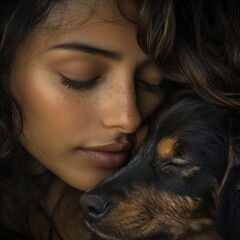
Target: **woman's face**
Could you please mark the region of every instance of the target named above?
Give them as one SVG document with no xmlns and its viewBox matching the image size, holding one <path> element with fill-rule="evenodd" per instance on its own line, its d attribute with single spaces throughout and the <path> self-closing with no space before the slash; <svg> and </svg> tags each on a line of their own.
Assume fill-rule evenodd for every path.
<svg viewBox="0 0 240 240">
<path fill-rule="evenodd" d="M 33 174 L 38 174 L 47 168 L 71 186 L 81 190 L 88 189 L 113 172 L 127 161 L 128 153 L 132 146 L 129 140 L 129 136 L 134 133 L 141 123 L 145 119 L 160 105 L 163 97 L 155 91 L 161 83 L 161 75 L 148 58 L 140 49 L 136 41 L 136 32 L 135 25 L 123 18 L 112 1 L 100 0 L 93 14 L 89 15 L 89 9 L 86 5 L 82 5 L 77 1 L 68 5 L 63 14 L 60 7 L 55 7 L 46 21 L 32 32 L 19 48 L 13 66 L 9 84 L 11 92 L 21 109 L 23 120 L 23 127 L 20 139 L 22 144 L 32 156 L 31 169 Z M 134 9 L 132 5 L 131 7 L 132 15 Z"/>
</svg>

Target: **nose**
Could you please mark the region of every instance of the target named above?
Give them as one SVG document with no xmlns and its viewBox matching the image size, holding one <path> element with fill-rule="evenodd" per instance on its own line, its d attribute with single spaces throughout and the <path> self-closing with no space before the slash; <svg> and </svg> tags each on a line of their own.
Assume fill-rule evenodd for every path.
<svg viewBox="0 0 240 240">
<path fill-rule="evenodd" d="M 80 204 L 84 210 L 85 216 L 88 222 L 96 222 L 100 220 L 102 218 L 108 213 L 110 208 L 110 204 L 106 198 L 99 196 L 94 195 L 90 195 L 84 194 L 80 199 Z"/>
<path fill-rule="evenodd" d="M 125 87 L 125 89 L 116 89 L 112 95 L 111 99 L 107 99 L 105 103 L 106 108 L 102 118 L 103 125 L 107 127 L 114 127 L 118 128 L 124 133 L 132 133 L 136 131 L 140 125 L 142 121 L 142 118 L 137 104 L 135 90 L 134 86 L 132 87 Z"/>
</svg>

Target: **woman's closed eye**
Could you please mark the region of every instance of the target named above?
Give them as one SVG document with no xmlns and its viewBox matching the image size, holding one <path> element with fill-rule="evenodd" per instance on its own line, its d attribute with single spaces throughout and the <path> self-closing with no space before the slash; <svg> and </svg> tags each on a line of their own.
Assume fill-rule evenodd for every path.
<svg viewBox="0 0 240 240">
<path fill-rule="evenodd" d="M 68 89 L 77 90 L 75 91 L 91 90 L 95 87 L 96 87 L 100 80 L 101 76 L 97 76 L 88 80 L 74 80 L 62 75 L 61 80 L 61 84 L 68 87 Z M 138 79 L 136 82 L 137 87 L 139 87 L 149 92 L 162 93 L 163 89 L 162 90 L 161 84 L 153 84 L 143 80 Z"/>
<path fill-rule="evenodd" d="M 61 84 L 68 87 L 68 89 L 71 89 L 77 91 L 92 90 L 99 82 L 100 76 L 97 76 L 91 79 L 87 80 L 73 80 L 66 77 L 62 75 L 61 80 Z"/>
<path fill-rule="evenodd" d="M 143 80 L 140 79 L 136 80 L 136 84 L 138 88 L 139 87 L 145 90 L 145 91 L 159 93 L 159 94 L 163 93 L 162 83 L 160 84 L 156 84 L 148 83 L 150 82 Z"/>
</svg>

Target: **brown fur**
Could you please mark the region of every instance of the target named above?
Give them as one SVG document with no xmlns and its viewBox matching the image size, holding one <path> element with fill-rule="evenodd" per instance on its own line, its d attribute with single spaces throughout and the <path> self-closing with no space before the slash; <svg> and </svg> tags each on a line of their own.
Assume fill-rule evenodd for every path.
<svg viewBox="0 0 240 240">
<path fill-rule="evenodd" d="M 134 148 L 135 150 L 138 149 L 138 148 L 144 140 L 146 136 L 147 132 L 147 126 L 145 125 L 141 127 L 140 127 L 136 133 L 135 135 L 134 144 Z"/>
<path fill-rule="evenodd" d="M 161 140 L 159 144 L 158 143 L 157 151 L 158 155 L 162 157 L 163 158 L 171 156 L 173 151 L 174 146 L 177 142 L 177 139 L 173 138 L 168 138 Z"/>
<path fill-rule="evenodd" d="M 154 235 L 156 231 L 174 235 L 174 239 L 178 239 L 183 233 L 188 232 L 192 234 L 196 232 L 200 234 L 211 227 L 214 227 L 214 222 L 212 218 L 212 212 L 204 213 L 203 214 L 201 206 L 203 203 L 203 199 L 195 199 L 188 197 L 182 197 L 166 192 L 160 192 L 153 188 L 140 188 L 138 187 L 127 196 L 128 201 L 121 201 L 121 199 L 114 198 L 112 203 L 116 203 L 118 207 L 108 218 L 109 223 L 114 229 L 114 222 L 120 222 L 122 226 L 116 226 L 120 232 L 129 232 L 133 238 L 139 237 L 139 230 L 141 233 L 140 237 L 144 238 L 150 235 Z M 135 232 L 138 236 L 133 236 Z M 147 207 L 148 211 L 144 211 Z M 123 218 L 123 212 L 125 213 Z M 209 218 L 206 217 L 207 214 Z"/>
</svg>

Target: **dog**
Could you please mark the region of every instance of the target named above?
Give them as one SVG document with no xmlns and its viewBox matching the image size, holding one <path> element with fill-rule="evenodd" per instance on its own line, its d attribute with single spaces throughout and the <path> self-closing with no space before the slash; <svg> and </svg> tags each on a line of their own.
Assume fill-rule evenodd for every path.
<svg viewBox="0 0 240 240">
<path fill-rule="evenodd" d="M 80 199 L 80 203 L 83 208 L 87 225 L 97 236 L 93 239 L 120 240 L 220 240 L 221 238 L 217 231 L 215 219 L 218 197 L 221 190 L 234 157 L 231 150 L 231 126 L 230 122 L 232 111 L 206 103 L 190 90 L 182 90 L 174 93 L 158 111 L 147 121 L 145 125 L 138 133 L 136 139 L 139 143 L 136 152 L 127 165 L 123 167 L 112 176 L 105 179 L 92 189 L 86 192 Z"/>
</svg>

